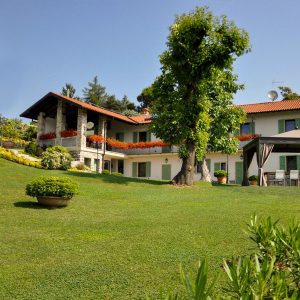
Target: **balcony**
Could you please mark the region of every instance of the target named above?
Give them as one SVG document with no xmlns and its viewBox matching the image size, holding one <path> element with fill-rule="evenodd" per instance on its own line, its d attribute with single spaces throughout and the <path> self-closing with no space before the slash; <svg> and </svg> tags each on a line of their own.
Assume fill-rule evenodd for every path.
<svg viewBox="0 0 300 300">
<path fill-rule="evenodd" d="M 139 149 L 120 149 L 111 147 L 107 147 L 107 150 L 121 153 L 128 155 L 148 155 L 170 153 L 177 153 L 178 151 L 178 147 L 174 146 L 170 147 L 158 147 Z"/>
</svg>

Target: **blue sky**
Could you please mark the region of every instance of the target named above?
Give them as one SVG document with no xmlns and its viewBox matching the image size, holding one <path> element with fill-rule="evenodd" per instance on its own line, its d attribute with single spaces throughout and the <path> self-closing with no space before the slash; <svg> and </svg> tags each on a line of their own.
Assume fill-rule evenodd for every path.
<svg viewBox="0 0 300 300">
<path fill-rule="evenodd" d="M 297 72 L 300 68 L 300 24 L 299 20 L 300 0 L 251 0 L 218 0 L 204 1 L 182 0 L 32 0 L 0 0 L 0 114 L 10 117 L 16 117 L 27 108 L 49 91 L 59 91 L 66 82 L 71 82 L 75 87 L 78 94 L 82 95 L 81 91 L 97 74 L 102 85 L 107 86 L 107 92 L 121 98 L 125 93 L 133 102 L 144 87 L 149 86 L 160 72 L 159 56 L 165 49 L 169 26 L 173 23 L 175 15 L 190 11 L 197 6 L 208 5 L 215 15 L 225 14 L 239 26 L 249 32 L 252 48 L 252 52 L 238 59 L 235 65 L 235 71 L 239 76 L 239 81 L 247 86 L 234 97 L 237 104 L 268 101 L 267 92 L 272 89 L 276 89 L 278 85 L 286 85 L 300 93 L 300 77 Z"/>
</svg>

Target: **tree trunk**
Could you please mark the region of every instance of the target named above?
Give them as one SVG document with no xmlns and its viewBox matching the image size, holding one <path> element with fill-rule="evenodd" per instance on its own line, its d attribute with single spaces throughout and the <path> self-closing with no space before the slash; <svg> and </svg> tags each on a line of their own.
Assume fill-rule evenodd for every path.
<svg viewBox="0 0 300 300">
<path fill-rule="evenodd" d="M 187 158 L 183 158 L 182 161 L 182 166 L 180 171 L 179 172 L 173 179 L 174 182 L 179 185 L 193 185 L 194 170 L 195 158 L 195 152 L 196 148 L 194 144 L 187 144 L 188 152 L 189 150 L 189 155 Z"/>
<path fill-rule="evenodd" d="M 210 182 L 212 181 L 207 165 L 206 160 L 204 157 L 203 159 L 200 163 L 200 168 L 201 180 L 206 182 Z"/>
</svg>

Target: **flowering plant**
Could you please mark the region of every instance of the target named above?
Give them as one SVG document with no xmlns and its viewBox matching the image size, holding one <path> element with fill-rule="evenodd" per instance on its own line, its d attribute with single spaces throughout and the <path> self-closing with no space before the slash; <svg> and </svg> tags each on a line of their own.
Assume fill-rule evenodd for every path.
<svg viewBox="0 0 300 300">
<path fill-rule="evenodd" d="M 93 142 L 99 142 L 97 143 L 102 142 L 104 141 L 104 138 L 100 135 L 92 135 L 87 137 L 88 141 Z"/>
<path fill-rule="evenodd" d="M 48 133 L 40 134 L 39 139 L 42 140 L 52 139 L 56 138 L 56 133 L 52 132 Z"/>
<path fill-rule="evenodd" d="M 114 148 L 121 149 L 140 149 L 158 147 L 166 147 L 170 145 L 162 141 L 142 142 L 132 143 L 128 143 L 124 142 L 111 138 L 107 138 L 106 141 L 107 145 Z M 87 138 L 89 142 L 103 142 L 104 138 L 100 135 L 92 135 Z"/>
<path fill-rule="evenodd" d="M 247 141 L 255 138 L 261 136 L 258 134 L 244 134 L 240 135 L 234 136 L 241 141 Z"/>
<path fill-rule="evenodd" d="M 77 136 L 77 131 L 73 129 L 70 129 L 66 130 L 60 131 L 60 135 L 63 137 L 70 137 Z"/>
</svg>

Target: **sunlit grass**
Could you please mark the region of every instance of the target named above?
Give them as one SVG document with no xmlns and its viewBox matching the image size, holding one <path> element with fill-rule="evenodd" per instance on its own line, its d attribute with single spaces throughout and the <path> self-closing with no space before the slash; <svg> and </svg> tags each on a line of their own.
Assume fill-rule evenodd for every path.
<svg viewBox="0 0 300 300">
<path fill-rule="evenodd" d="M 209 260 L 211 274 L 219 272 L 222 258 L 247 253 L 252 245 L 242 230 L 253 211 L 262 216 L 270 216 L 281 219 L 283 224 L 300 215 L 299 197 L 300 189 L 285 187 L 264 188 L 231 186 L 227 187 L 198 184 L 190 188 L 179 188 L 157 181 L 143 181 L 120 177 L 41 170 L 23 166 L 0 159 L 0 299 L 135 299 L 142 298 L 147 294 L 154 295 L 163 289 L 179 287 L 178 271 L 180 262 L 187 269 L 195 269 L 198 259 L 206 256 Z M 25 185 L 33 178 L 43 175 L 69 176 L 80 184 L 80 194 L 74 198 L 69 206 L 63 209 L 49 210 L 38 206 L 35 199 L 25 196 Z"/>
</svg>

